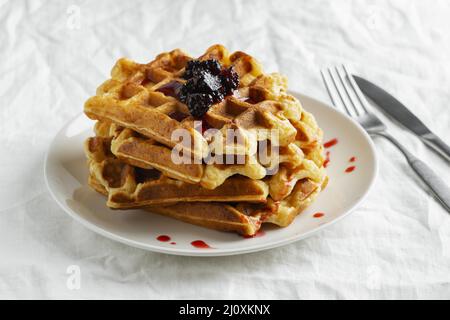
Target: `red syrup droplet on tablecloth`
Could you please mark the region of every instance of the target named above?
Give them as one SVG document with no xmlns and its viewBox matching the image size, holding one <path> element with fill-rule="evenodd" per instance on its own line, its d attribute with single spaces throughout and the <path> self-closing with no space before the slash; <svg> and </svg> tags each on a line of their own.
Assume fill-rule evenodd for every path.
<svg viewBox="0 0 450 320">
<path fill-rule="evenodd" d="M 351 166 L 347 168 L 346 168 L 345 172 L 348 173 L 350 173 L 354 171 L 356 167 L 355 166 Z"/>
<path fill-rule="evenodd" d="M 201 240 L 196 240 L 191 242 L 191 245 L 197 248 L 204 249 L 212 248 L 208 245 L 208 244 Z"/>
<path fill-rule="evenodd" d="M 337 144 L 338 142 L 338 140 L 339 139 L 335 138 L 329 141 L 324 143 L 324 148 L 329 148 Z"/>
<path fill-rule="evenodd" d="M 314 216 L 312 217 L 316 218 L 320 218 L 324 216 L 326 214 L 319 212 L 316 213 L 312 215 Z"/>
<path fill-rule="evenodd" d="M 241 236 L 247 239 L 250 238 L 255 238 L 264 236 L 266 234 L 265 231 L 261 230 L 259 230 L 253 235 L 245 235 Z"/>
<path fill-rule="evenodd" d="M 166 235 L 161 235 L 156 238 L 159 241 L 163 242 L 167 242 L 171 240 L 172 239 L 168 236 Z"/>
<path fill-rule="evenodd" d="M 356 157 L 354 156 L 350 158 L 349 161 L 350 162 L 355 162 L 356 161 Z"/>
</svg>

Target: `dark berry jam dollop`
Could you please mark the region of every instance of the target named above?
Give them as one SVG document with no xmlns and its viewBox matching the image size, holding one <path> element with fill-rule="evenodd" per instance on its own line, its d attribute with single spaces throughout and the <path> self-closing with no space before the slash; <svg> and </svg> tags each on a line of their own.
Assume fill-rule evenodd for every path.
<svg viewBox="0 0 450 320">
<path fill-rule="evenodd" d="M 215 59 L 211 59 L 209 60 L 203 60 L 205 61 L 197 60 L 192 60 L 188 61 L 183 78 L 185 79 L 189 79 L 194 77 L 198 74 L 202 73 L 203 71 L 207 71 L 213 75 L 218 75 L 221 71 L 221 67 L 220 63 L 216 60 Z"/>
<path fill-rule="evenodd" d="M 213 99 L 211 95 L 206 93 L 191 93 L 193 94 L 189 94 L 186 103 L 188 105 L 190 113 L 195 117 L 198 118 L 202 117 L 213 103 Z"/>
<path fill-rule="evenodd" d="M 187 63 L 183 77 L 187 81 L 178 92 L 178 98 L 187 105 L 190 112 L 193 116 L 199 118 L 203 116 L 213 104 L 222 101 L 226 96 L 231 94 L 239 85 L 239 77 L 233 67 L 227 68 L 222 68 L 219 62 L 214 59 L 201 61 L 199 60 L 192 60 Z"/>
<path fill-rule="evenodd" d="M 222 90 L 223 90 L 225 95 L 226 95 L 230 94 L 233 90 L 237 89 L 239 85 L 239 76 L 233 68 L 231 67 L 232 68 L 225 69 L 221 71 L 220 77 L 222 85 Z"/>
</svg>

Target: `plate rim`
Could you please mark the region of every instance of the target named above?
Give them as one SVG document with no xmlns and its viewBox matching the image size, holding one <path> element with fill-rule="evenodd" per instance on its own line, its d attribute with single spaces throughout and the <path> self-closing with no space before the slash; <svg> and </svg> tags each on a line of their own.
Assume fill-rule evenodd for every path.
<svg viewBox="0 0 450 320">
<path fill-rule="evenodd" d="M 368 187 L 359 199 L 353 203 L 351 207 L 342 214 L 330 221 L 324 223 L 311 230 L 299 235 L 295 235 L 281 240 L 249 246 L 242 249 L 231 248 L 227 249 L 202 250 L 188 249 L 181 249 L 177 248 L 156 246 L 149 244 L 145 244 L 122 236 L 102 228 L 84 219 L 72 209 L 60 201 L 50 185 L 48 176 L 49 156 L 55 142 L 68 125 L 83 114 L 83 112 L 77 114 L 66 122 L 57 132 L 51 141 L 45 154 L 44 167 L 44 178 L 46 186 L 51 196 L 56 202 L 68 215 L 88 229 L 107 238 L 130 246 L 148 251 L 180 256 L 203 257 L 226 256 L 237 255 L 262 251 L 271 249 L 293 243 L 307 238 L 341 220 L 346 217 L 355 210 L 371 191 L 378 175 L 379 169 L 379 160 L 374 143 L 367 132 L 362 128 L 360 124 L 346 114 L 340 112 L 330 105 L 314 97 L 299 93 L 293 90 L 289 90 L 289 93 L 299 98 L 303 105 L 302 99 L 311 100 L 313 103 L 320 104 L 332 110 L 352 123 L 354 126 L 362 135 L 368 143 L 370 152 L 373 156 L 374 168 L 369 183 Z"/>
</svg>

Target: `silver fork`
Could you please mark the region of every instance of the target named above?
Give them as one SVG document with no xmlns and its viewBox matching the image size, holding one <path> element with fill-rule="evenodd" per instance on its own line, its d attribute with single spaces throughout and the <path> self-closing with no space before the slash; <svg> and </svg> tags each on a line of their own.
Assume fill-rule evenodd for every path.
<svg viewBox="0 0 450 320">
<path fill-rule="evenodd" d="M 368 111 L 369 104 L 345 66 L 341 67 L 330 68 L 321 71 L 321 75 L 329 95 L 335 108 L 340 109 L 352 117 L 372 136 L 377 135 L 385 138 L 396 146 L 403 154 L 411 167 L 430 189 L 438 200 L 439 200 L 447 211 L 450 212 L 450 190 L 441 178 L 425 163 L 417 158 L 406 149 L 403 145 L 387 132 L 387 127 L 376 115 Z"/>
</svg>

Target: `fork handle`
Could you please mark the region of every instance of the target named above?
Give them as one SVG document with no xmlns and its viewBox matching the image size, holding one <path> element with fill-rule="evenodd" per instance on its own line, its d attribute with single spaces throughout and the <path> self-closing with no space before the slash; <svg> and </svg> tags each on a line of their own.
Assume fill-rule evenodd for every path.
<svg viewBox="0 0 450 320">
<path fill-rule="evenodd" d="M 448 145 L 441 139 L 436 135 L 435 134 L 430 132 L 420 137 L 422 140 L 424 142 L 429 146 L 436 151 L 448 161 L 450 161 L 450 146 Z"/>
<path fill-rule="evenodd" d="M 385 132 L 371 132 L 374 134 L 381 136 L 385 138 L 391 142 L 403 153 L 409 164 L 416 173 L 422 180 L 430 189 L 446 210 L 450 213 L 450 189 L 442 179 L 425 163 L 416 157 L 400 144 L 394 137 L 389 134 Z"/>
</svg>

